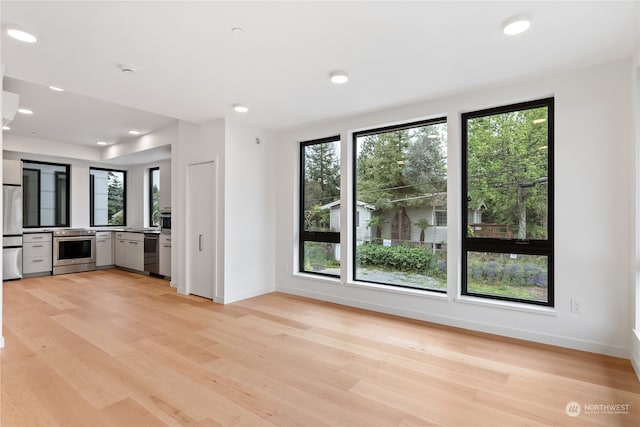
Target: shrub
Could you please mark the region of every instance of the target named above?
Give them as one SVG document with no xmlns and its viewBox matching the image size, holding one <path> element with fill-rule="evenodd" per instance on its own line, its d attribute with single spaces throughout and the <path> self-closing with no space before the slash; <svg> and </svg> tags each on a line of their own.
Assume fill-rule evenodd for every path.
<svg viewBox="0 0 640 427">
<path fill-rule="evenodd" d="M 421 247 L 411 248 L 404 246 L 385 246 L 365 243 L 365 244 L 358 246 L 356 254 L 356 263 L 361 266 L 370 266 L 379 268 L 424 274 L 431 270 L 437 270 L 437 261 L 434 257 L 431 252 Z M 446 263 L 443 270 L 446 274 Z"/>
</svg>

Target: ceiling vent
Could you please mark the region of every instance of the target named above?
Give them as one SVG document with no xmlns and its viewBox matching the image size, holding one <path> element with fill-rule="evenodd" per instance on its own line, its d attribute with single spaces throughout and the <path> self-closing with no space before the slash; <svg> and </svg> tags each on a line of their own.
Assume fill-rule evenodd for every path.
<svg viewBox="0 0 640 427">
<path fill-rule="evenodd" d="M 19 102 L 19 97 L 17 94 L 5 91 L 2 91 L 2 110 L 3 126 L 6 125 L 12 121 L 17 111 Z"/>
</svg>

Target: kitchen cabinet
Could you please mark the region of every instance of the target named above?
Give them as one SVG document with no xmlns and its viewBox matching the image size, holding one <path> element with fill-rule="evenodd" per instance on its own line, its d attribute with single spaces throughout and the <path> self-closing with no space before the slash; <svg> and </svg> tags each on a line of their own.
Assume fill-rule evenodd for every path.
<svg viewBox="0 0 640 427">
<path fill-rule="evenodd" d="M 116 266 L 138 271 L 144 271 L 144 233 L 120 232 L 115 232 L 115 262 Z"/>
<path fill-rule="evenodd" d="M 52 270 L 52 233 L 29 233 L 23 235 L 23 275 L 35 275 L 50 274 Z"/>
<path fill-rule="evenodd" d="M 3 184 L 14 185 L 21 185 L 22 181 L 21 160 L 15 160 L 3 159 Z"/>
<path fill-rule="evenodd" d="M 159 201 L 161 210 L 171 210 L 171 160 L 160 163 L 160 192 Z"/>
<path fill-rule="evenodd" d="M 114 265 L 113 237 L 113 232 L 107 231 L 103 231 L 99 232 L 96 232 L 96 268 L 105 267 Z"/>
<path fill-rule="evenodd" d="M 159 241 L 159 274 L 166 277 L 171 277 L 171 235 L 165 234 L 161 234 Z"/>
</svg>

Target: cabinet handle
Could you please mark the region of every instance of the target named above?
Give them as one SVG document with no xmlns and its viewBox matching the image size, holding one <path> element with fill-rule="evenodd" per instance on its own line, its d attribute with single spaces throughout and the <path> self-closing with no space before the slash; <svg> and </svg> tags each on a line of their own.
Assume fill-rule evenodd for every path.
<svg viewBox="0 0 640 427">
<path fill-rule="evenodd" d="M 41 248 L 44 246 L 42 245 L 35 245 L 31 247 L 35 248 Z"/>
<path fill-rule="evenodd" d="M 171 245 L 163 244 L 162 246 L 166 248 L 171 248 Z"/>
<path fill-rule="evenodd" d="M 41 262 L 45 261 L 41 259 L 36 259 L 31 261 L 34 263 Z"/>
<path fill-rule="evenodd" d="M 34 240 L 41 240 L 45 237 L 41 236 L 36 236 L 31 238 Z"/>
<path fill-rule="evenodd" d="M 203 236 L 201 233 L 198 238 L 199 242 L 199 251 L 202 251 L 203 250 L 203 246 L 202 241 Z"/>
</svg>

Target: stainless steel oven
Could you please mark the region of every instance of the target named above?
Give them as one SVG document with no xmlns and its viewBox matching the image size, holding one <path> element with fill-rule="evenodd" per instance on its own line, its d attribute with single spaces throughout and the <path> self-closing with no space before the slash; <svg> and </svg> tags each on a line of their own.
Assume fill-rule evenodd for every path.
<svg viewBox="0 0 640 427">
<path fill-rule="evenodd" d="M 60 229 L 53 232 L 53 275 L 95 270 L 96 240 L 95 235 L 95 231 L 82 229 Z"/>
<path fill-rule="evenodd" d="M 171 211 L 169 210 L 164 210 L 160 211 L 160 225 L 161 233 L 164 234 L 171 234 Z"/>
</svg>

